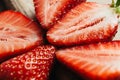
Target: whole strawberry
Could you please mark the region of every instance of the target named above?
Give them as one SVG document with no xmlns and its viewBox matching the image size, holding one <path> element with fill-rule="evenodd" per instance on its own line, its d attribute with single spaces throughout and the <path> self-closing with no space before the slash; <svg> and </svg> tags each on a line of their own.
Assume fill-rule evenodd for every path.
<svg viewBox="0 0 120 80">
<path fill-rule="evenodd" d="M 28 52 L 23 54 L 23 55 L 18 56 L 0 64 L 0 80 L 47 80 L 49 75 L 50 70 L 53 62 L 54 57 L 55 49 L 53 46 L 49 45 L 44 45 L 46 46 L 39 46 L 36 48 Z"/>
</svg>

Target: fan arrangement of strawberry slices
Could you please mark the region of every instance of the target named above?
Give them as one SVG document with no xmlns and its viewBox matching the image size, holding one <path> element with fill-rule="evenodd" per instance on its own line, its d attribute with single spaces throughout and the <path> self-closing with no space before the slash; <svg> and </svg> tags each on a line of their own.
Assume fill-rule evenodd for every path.
<svg viewBox="0 0 120 80">
<path fill-rule="evenodd" d="M 120 0 L 116 1 L 116 4 L 113 0 L 111 5 L 107 4 L 101 4 L 93 2 L 88 2 L 85 0 L 33 0 L 36 14 L 36 18 L 38 19 L 38 22 L 33 21 L 19 12 L 8 10 L 0 13 L 0 70 L 0 80 L 48 80 L 50 75 L 55 58 L 60 62 L 70 69 L 74 72 L 83 77 L 84 80 L 120 80 L 120 40 L 116 41 L 112 40 L 118 30 L 119 17 L 120 9 L 119 4 L 120 6 Z"/>
</svg>

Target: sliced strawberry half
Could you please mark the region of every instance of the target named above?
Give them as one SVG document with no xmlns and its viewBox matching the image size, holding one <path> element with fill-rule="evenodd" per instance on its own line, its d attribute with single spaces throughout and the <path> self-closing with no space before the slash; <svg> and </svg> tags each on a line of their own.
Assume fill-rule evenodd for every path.
<svg viewBox="0 0 120 80">
<path fill-rule="evenodd" d="M 55 54 L 54 55 L 55 51 L 55 48 L 53 46 L 49 45 L 45 45 L 43 46 L 39 46 L 32 50 L 19 56 L 13 58 L 7 61 L 2 63 L 1 65 L 0 63 L 0 80 L 48 80 L 48 75 L 49 77 L 50 70 L 52 67 L 53 61 Z"/>
<path fill-rule="evenodd" d="M 103 42 L 95 44 L 93 44 L 82 46 L 78 46 L 70 48 L 62 49 L 57 51 L 56 53 L 57 59 L 63 63 L 74 71 L 78 72 L 77 73 L 85 78 L 85 80 L 120 80 L 120 41 L 113 41 L 111 42 Z"/>
<path fill-rule="evenodd" d="M 27 50 L 32 48 L 43 43 L 42 38 L 41 30 L 37 24 L 33 21 L 21 14 L 22 13 L 11 11 L 3 11 L 5 12 L 1 12 L 0 15 L 0 62 L 7 57 L 11 56 L 9 55 L 14 55 L 20 52 L 20 53 Z"/>
<path fill-rule="evenodd" d="M 95 42 L 111 40 L 111 39 L 115 34 L 117 30 L 118 24 L 118 18 L 117 20 L 116 16 L 113 11 L 109 6 L 109 5 L 98 4 L 93 2 L 86 2 L 82 3 L 72 9 L 56 24 L 47 32 L 47 38 L 49 42 L 55 45 L 60 46 L 68 46 L 80 44 L 92 43 Z"/>
<path fill-rule="evenodd" d="M 36 15 L 41 25 L 43 25 L 43 29 L 44 28 L 48 29 L 49 28 L 59 20 L 60 17 L 61 19 L 62 15 L 63 15 L 69 10 L 76 5 L 82 2 L 87 1 L 85 0 L 34 0 L 35 9 L 36 13 Z"/>
</svg>

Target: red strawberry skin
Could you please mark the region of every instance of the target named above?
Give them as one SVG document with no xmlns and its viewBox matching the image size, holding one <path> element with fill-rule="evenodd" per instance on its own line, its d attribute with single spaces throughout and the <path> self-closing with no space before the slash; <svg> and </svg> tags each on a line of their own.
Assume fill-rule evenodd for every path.
<svg viewBox="0 0 120 80">
<path fill-rule="evenodd" d="M 9 57 L 13 56 L 20 53 L 24 52 L 33 48 L 39 45 L 43 44 L 42 32 L 40 31 L 42 31 L 38 24 L 32 20 L 28 18 L 19 12 L 11 11 L 13 10 L 9 10 L 7 11 L 1 12 L 0 15 L 0 62 L 1 62 Z"/>
<path fill-rule="evenodd" d="M 113 12 L 111 8 L 107 5 L 99 4 L 92 2 L 84 2 L 71 9 L 62 19 L 49 30 L 48 30 L 47 34 L 47 38 L 50 43 L 57 46 L 70 46 L 82 44 L 95 43 L 95 42 L 106 41 L 111 40 L 117 31 L 118 25 L 118 20 L 116 16 Z"/>
<path fill-rule="evenodd" d="M 87 0 L 34 0 L 35 9 L 36 15 L 36 16 L 38 19 L 40 23 L 43 27 L 44 29 L 48 29 L 52 27 L 52 25 L 53 25 L 66 13 L 72 8 L 78 4 L 82 2 L 84 2 Z"/>
<path fill-rule="evenodd" d="M 49 45 L 45 45 L 43 46 L 39 46 L 36 48 L 28 52 L 13 58 L 7 61 L 2 63 L 1 65 L 0 63 L 0 80 L 47 80 L 49 75 L 50 70 L 52 66 L 54 57 L 55 56 L 54 52 L 55 54 L 55 48 L 53 46 Z"/>
<path fill-rule="evenodd" d="M 57 59 L 68 67 L 70 68 L 74 71 L 78 73 L 79 75 L 84 76 L 82 77 L 86 79 L 84 80 L 120 80 L 120 41 L 112 41 L 110 42 L 102 42 L 94 44 L 87 45 L 83 46 L 79 46 L 63 49 L 57 51 L 56 54 Z"/>
</svg>

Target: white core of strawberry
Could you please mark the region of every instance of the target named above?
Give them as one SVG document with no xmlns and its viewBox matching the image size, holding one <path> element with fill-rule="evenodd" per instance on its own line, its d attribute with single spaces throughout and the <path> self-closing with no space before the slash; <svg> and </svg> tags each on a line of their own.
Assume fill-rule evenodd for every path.
<svg viewBox="0 0 120 80">
<path fill-rule="evenodd" d="M 81 50 L 77 50 L 74 48 L 66 50 L 61 50 L 57 52 L 58 59 L 61 58 L 67 61 L 68 62 L 64 62 L 66 63 L 69 62 L 67 63 L 74 61 L 71 66 L 76 65 L 80 65 L 80 66 L 79 67 L 80 69 L 84 69 L 86 66 L 86 69 L 91 72 L 91 70 L 95 70 L 93 69 L 95 68 L 99 65 L 100 66 L 98 67 L 103 66 L 105 67 L 101 68 L 98 74 L 101 75 L 107 70 L 105 69 L 109 69 L 109 71 L 110 73 L 114 71 L 115 71 L 119 72 L 120 70 L 120 61 L 119 63 L 120 57 L 120 50 L 111 50 L 113 49 L 109 50 L 106 50 L 103 46 L 103 49 L 101 45 L 100 49 L 102 50 L 94 50 L 91 48 L 93 50 L 85 50 L 81 48 Z M 93 66 L 87 67 L 88 66 L 91 65 Z M 80 64 L 83 64 L 81 65 Z"/>
<path fill-rule="evenodd" d="M 54 11 L 57 11 L 57 7 L 60 5 L 60 1 L 54 0 L 47 0 L 45 1 L 44 10 L 44 17 L 45 15 L 44 23 L 46 24 L 51 23 L 51 20 L 49 19 L 54 19 L 55 14 L 56 12 Z M 48 14 L 48 12 L 49 12 L 49 13 Z"/>
<path fill-rule="evenodd" d="M 60 21 L 57 23 L 59 24 L 54 26 L 54 27 L 60 25 L 58 26 L 62 26 L 59 28 L 60 27 L 56 27 L 57 30 L 52 33 L 54 34 L 49 34 L 48 32 L 47 36 L 51 36 L 49 37 L 54 38 L 54 42 L 55 42 L 60 39 L 63 40 L 63 43 L 65 39 L 67 39 L 73 35 L 74 32 L 74 35 L 79 35 L 83 33 L 87 34 L 86 31 L 87 30 L 89 34 L 89 30 L 90 32 L 94 27 L 94 29 L 97 33 L 98 28 L 101 28 L 102 26 L 106 31 L 106 27 L 103 27 L 104 26 L 108 26 L 108 23 L 112 25 L 110 25 L 111 28 L 115 26 L 113 25 L 117 25 L 117 22 L 115 22 L 119 20 L 117 20 L 117 16 L 109 6 L 105 6 L 104 9 L 102 5 L 100 8 L 96 7 L 96 9 L 92 10 L 86 11 L 82 14 L 78 11 L 80 10 L 74 10 L 76 9 L 71 10 L 71 13 L 77 13 L 78 16 L 75 17 L 75 16 L 71 14 L 70 16 L 70 14 L 66 15 L 67 20 L 66 21 L 62 20 L 64 21 Z M 100 23 L 96 24 L 95 23 L 92 27 L 91 25 L 86 28 L 84 28 L 84 25 L 91 24 L 91 21 L 95 21 L 95 19 L 98 19 L 103 17 L 104 18 L 102 22 L 101 20 Z M 83 36 L 84 38 L 82 39 L 88 39 L 86 38 L 90 36 L 85 35 L 87 36 Z M 97 14 L 89 15 L 88 16 L 88 12 L 90 14 L 95 13 L 98 12 Z M 75 36 L 71 39 L 76 39 Z M 99 35 L 100 39 L 102 39 L 101 35 L 100 37 Z M 75 23 L 72 23 L 73 22 Z M 64 35 L 66 36 L 63 36 Z"/>
</svg>

